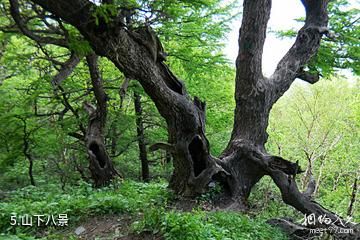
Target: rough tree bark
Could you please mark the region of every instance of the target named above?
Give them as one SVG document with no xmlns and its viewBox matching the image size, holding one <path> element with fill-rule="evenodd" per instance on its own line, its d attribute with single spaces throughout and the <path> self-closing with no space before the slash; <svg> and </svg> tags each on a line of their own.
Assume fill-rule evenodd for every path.
<svg viewBox="0 0 360 240">
<path fill-rule="evenodd" d="M 173 157 L 174 170 L 169 186 L 180 195 L 192 196 L 205 191 L 209 182 L 215 177 L 219 177 L 226 182 L 236 203 L 241 206 L 245 205 L 252 188 L 264 175 L 269 175 L 280 189 L 284 202 L 307 214 L 314 213 L 318 216 L 326 214 L 332 221 L 336 221 L 339 216 L 322 207 L 305 194 L 300 193 L 293 176 L 301 172 L 298 164 L 267 153 L 264 146 L 268 137 L 266 132 L 270 110 L 275 102 L 288 90 L 295 78 L 299 78 L 310 83 L 315 83 L 320 77 L 304 71 L 305 65 L 316 52 L 319 47 L 322 36 L 327 33 L 327 10 L 328 0 L 302 0 L 306 10 L 305 24 L 299 31 L 294 44 L 281 60 L 272 76 L 267 78 L 263 76 L 261 63 L 267 25 L 271 8 L 271 0 L 244 0 L 243 16 L 239 40 L 239 51 L 236 63 L 236 90 L 235 95 L 236 105 L 233 131 L 228 145 L 219 158 L 210 155 L 208 142 L 205 133 L 205 103 L 196 98 L 192 100 L 181 81 L 174 75 L 166 65 L 158 59 L 154 61 L 153 50 L 148 49 L 148 45 L 142 44 L 132 31 L 115 19 L 106 23 L 105 19 L 96 21 L 94 12 L 96 7 L 92 2 L 85 0 L 74 0 L 70 2 L 66 0 L 31 0 L 47 10 L 76 27 L 89 42 L 96 53 L 109 59 L 126 77 L 138 80 L 146 92 L 154 102 L 159 112 L 165 119 L 168 126 L 169 144 L 161 143 L 152 146 L 152 150 L 162 148 L 172 153 Z"/>
<path fill-rule="evenodd" d="M 68 135 L 76 138 L 85 143 L 85 146 L 89 155 L 89 169 L 95 186 L 102 186 L 106 184 L 118 173 L 114 168 L 112 163 L 106 152 L 102 133 L 105 125 L 107 109 L 106 108 L 106 96 L 102 86 L 100 75 L 97 66 L 97 56 L 91 53 L 87 57 L 88 64 L 95 95 L 97 102 L 97 108 L 93 108 L 90 104 L 86 106 L 89 114 L 89 122 L 87 130 L 80 121 L 78 123 L 81 134 L 77 132 L 70 132 Z M 73 50 L 68 60 L 64 62 L 60 62 L 50 57 L 46 51 L 42 46 L 50 44 L 69 49 L 71 49 L 69 42 L 69 33 L 59 18 L 53 18 L 52 20 L 57 23 L 48 28 L 48 36 L 40 34 L 27 26 L 27 16 L 22 15 L 20 8 L 24 5 L 19 4 L 19 0 L 10 0 L 10 13 L 16 24 L 18 31 L 35 41 L 46 56 L 49 61 L 53 63 L 54 68 L 58 70 L 57 74 L 53 77 L 51 82 L 55 93 L 56 98 L 60 100 L 65 107 L 63 111 L 56 113 L 61 121 L 65 114 L 69 111 L 79 120 L 80 118 L 78 111 L 71 106 L 69 98 L 61 84 L 70 75 L 80 62 L 81 58 Z M 32 161 L 31 156 L 27 154 L 30 164 L 29 173 L 32 185 L 34 185 L 32 174 Z M 39 20 L 43 21 L 45 26 L 49 26 L 45 15 L 37 12 Z M 87 180 L 82 170 L 78 168 L 82 178 Z M 47 114 L 38 114 L 35 107 L 35 114 L 38 116 L 47 116 Z M 27 147 L 28 143 L 23 145 Z"/>
<path fill-rule="evenodd" d="M 170 143 L 165 146 L 173 153 L 173 159 L 175 170 L 169 185 L 178 193 L 191 196 L 204 191 L 212 176 L 222 170 L 216 159 L 209 154 L 209 145 L 205 135 L 204 127 L 205 121 L 205 104 L 197 99 L 191 100 L 181 81 L 177 79 L 163 62 L 155 61 L 147 47 L 138 40 L 131 31 L 121 24 L 117 20 L 111 21 L 107 24 L 100 19 L 98 24 L 92 11 L 97 7 L 89 1 L 79 0 L 70 2 L 66 1 L 33 1 L 52 13 L 76 27 L 89 42 L 97 54 L 106 57 L 111 60 L 120 71 L 129 79 L 135 79 L 139 81 L 147 94 L 151 97 L 160 113 L 167 120 Z"/>
<path fill-rule="evenodd" d="M 141 95 L 138 93 L 134 92 L 134 105 L 136 117 L 137 136 L 137 140 L 139 149 L 139 156 L 141 163 L 141 172 L 142 180 L 146 182 L 150 180 L 149 170 L 149 166 L 148 162 L 146 145 L 145 140 L 143 121 L 143 117 L 141 101 Z"/>
<path fill-rule="evenodd" d="M 102 85 L 102 81 L 98 67 L 97 60 L 97 56 L 94 54 L 89 54 L 86 58 L 90 73 L 91 81 L 94 91 L 95 98 L 97 103 L 95 107 L 88 103 L 84 103 L 84 107 L 90 116 L 85 138 L 85 146 L 86 146 L 89 158 L 89 169 L 95 186 L 100 187 L 109 183 L 116 175 L 120 176 L 114 167 L 112 161 L 107 152 L 104 142 L 104 130 L 106 122 L 107 108 L 107 97 Z"/>
</svg>

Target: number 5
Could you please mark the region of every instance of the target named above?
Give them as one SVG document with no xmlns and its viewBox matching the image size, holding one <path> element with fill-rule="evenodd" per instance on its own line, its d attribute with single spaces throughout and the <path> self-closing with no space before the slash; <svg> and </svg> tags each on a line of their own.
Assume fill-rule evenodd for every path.
<svg viewBox="0 0 360 240">
<path fill-rule="evenodd" d="M 12 215 L 10 219 L 10 225 L 12 225 L 12 226 L 16 225 L 17 222 L 16 215 Z"/>
</svg>

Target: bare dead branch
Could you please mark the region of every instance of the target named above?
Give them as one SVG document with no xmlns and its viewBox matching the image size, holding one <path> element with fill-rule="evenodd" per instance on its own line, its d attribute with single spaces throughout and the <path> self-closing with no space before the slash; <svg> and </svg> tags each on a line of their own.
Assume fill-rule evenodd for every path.
<svg viewBox="0 0 360 240">
<path fill-rule="evenodd" d="M 125 78 L 119 90 L 120 100 L 120 109 L 124 108 L 123 107 L 123 103 L 126 95 L 127 90 L 130 80 L 130 78 L 125 77 Z"/>
<path fill-rule="evenodd" d="M 68 135 L 82 141 L 84 141 L 85 137 L 85 136 L 76 132 L 69 132 Z"/>
<path fill-rule="evenodd" d="M 149 147 L 149 151 L 151 152 L 156 151 L 160 149 L 170 152 L 174 152 L 174 146 L 168 143 L 156 143 L 154 144 Z"/>
<path fill-rule="evenodd" d="M 80 62 L 80 58 L 74 53 L 72 53 L 69 59 L 64 63 L 58 73 L 54 76 L 52 80 L 52 84 L 55 88 L 61 84 L 61 82 L 71 75 L 71 74 L 75 68 L 79 63 Z"/>
<path fill-rule="evenodd" d="M 320 74 L 318 73 L 312 73 L 305 71 L 302 69 L 300 69 L 300 70 L 296 76 L 296 78 L 298 78 L 311 84 L 313 84 L 319 81 L 320 77 Z"/>
</svg>

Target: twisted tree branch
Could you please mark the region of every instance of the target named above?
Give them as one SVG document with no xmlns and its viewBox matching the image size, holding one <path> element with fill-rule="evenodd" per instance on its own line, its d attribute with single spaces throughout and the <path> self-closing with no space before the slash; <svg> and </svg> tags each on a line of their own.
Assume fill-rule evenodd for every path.
<svg viewBox="0 0 360 240">
<path fill-rule="evenodd" d="M 271 99 L 274 104 L 288 89 L 297 76 L 302 79 L 311 83 L 318 81 L 318 77 L 302 72 L 303 67 L 318 50 L 322 36 L 328 32 L 327 26 L 328 22 L 327 7 L 329 0 L 320 0 L 316 1 L 308 0 L 303 0 L 306 11 L 306 18 L 304 26 L 299 31 L 294 44 L 280 61 L 277 66 L 276 70 L 270 78 L 269 81 L 271 85 Z"/>
</svg>

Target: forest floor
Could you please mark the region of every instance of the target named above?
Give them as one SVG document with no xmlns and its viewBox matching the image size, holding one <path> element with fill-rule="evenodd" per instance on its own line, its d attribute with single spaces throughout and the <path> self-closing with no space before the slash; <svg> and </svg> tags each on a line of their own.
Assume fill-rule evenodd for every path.
<svg viewBox="0 0 360 240">
<path fill-rule="evenodd" d="M 111 215 L 97 216 L 87 219 L 85 222 L 79 223 L 77 227 L 72 229 L 71 231 L 64 235 L 71 235 L 75 233 L 78 237 L 78 239 L 91 240 L 95 239 L 108 240 L 138 240 L 142 239 L 147 240 L 157 240 L 164 239 L 159 235 L 154 235 L 148 232 L 142 232 L 138 234 L 131 231 L 130 225 L 134 222 L 133 217 L 126 215 L 117 215 L 113 214 Z"/>
<path fill-rule="evenodd" d="M 210 202 L 216 194 L 216 189 L 194 200 L 176 198 L 167 188 L 167 183 L 163 181 L 148 183 L 143 183 L 132 181 L 124 181 L 105 188 L 95 189 L 83 182 L 76 186 L 70 186 L 64 190 L 55 185 L 47 183 L 36 187 L 30 186 L 7 192 L 5 197 L 0 202 L 0 239 L 8 240 L 59 239 L 73 240 L 78 239 L 95 240 L 106 240 L 110 239 L 123 240 L 160 240 L 164 239 L 175 240 L 206 239 L 245 239 L 287 239 L 285 235 L 278 229 L 267 224 L 266 220 L 273 216 L 281 214 L 289 214 L 288 210 L 282 211 L 282 207 L 269 205 L 268 209 L 262 209 L 258 207 L 251 213 L 243 213 L 236 211 L 220 210 Z M 37 227 L 35 218 L 32 226 L 23 226 L 20 221 L 23 216 L 27 215 L 34 218 L 37 214 L 54 215 L 67 214 L 69 226 L 49 225 L 43 224 Z M 17 217 L 17 224 L 10 224 L 12 215 Z"/>
</svg>

